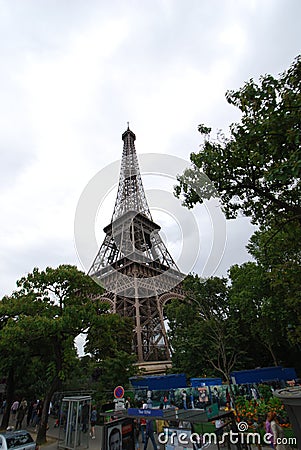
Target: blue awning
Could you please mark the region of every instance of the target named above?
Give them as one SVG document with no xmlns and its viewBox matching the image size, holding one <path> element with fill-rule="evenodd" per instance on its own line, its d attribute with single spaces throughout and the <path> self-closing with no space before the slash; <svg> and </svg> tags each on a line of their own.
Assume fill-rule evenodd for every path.
<svg viewBox="0 0 301 450">
<path fill-rule="evenodd" d="M 183 388 L 187 387 L 186 374 L 170 374 L 172 375 L 153 376 L 131 377 L 130 381 L 132 385 L 135 389 L 162 390 L 166 390 L 179 388 Z"/>
<path fill-rule="evenodd" d="M 204 377 L 206 378 L 191 378 L 190 380 L 192 388 L 193 387 L 211 386 L 222 385 L 222 379 L 220 378 L 210 378 Z"/>
<path fill-rule="evenodd" d="M 297 376 L 294 368 L 283 368 L 280 366 L 270 367 L 239 371 L 235 371 L 230 374 L 232 381 L 236 384 L 249 384 L 265 382 L 272 381 L 285 381 L 297 378 Z"/>
</svg>

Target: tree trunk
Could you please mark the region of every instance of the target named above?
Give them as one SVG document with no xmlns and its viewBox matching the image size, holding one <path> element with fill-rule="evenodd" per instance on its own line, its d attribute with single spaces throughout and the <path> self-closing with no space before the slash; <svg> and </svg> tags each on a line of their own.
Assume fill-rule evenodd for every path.
<svg viewBox="0 0 301 450">
<path fill-rule="evenodd" d="M 230 377 L 228 373 L 227 372 L 225 376 L 226 380 L 226 383 L 228 386 L 230 396 L 233 408 L 233 409 L 237 409 L 236 408 L 235 396 L 232 388 L 232 384 L 230 380 Z"/>
<path fill-rule="evenodd" d="M 14 369 L 11 367 L 8 372 L 7 384 L 6 393 L 7 391 L 6 398 L 6 406 L 3 415 L 1 425 L 1 429 L 5 429 L 8 427 L 9 423 L 11 407 L 14 399 L 15 388 Z"/>
<path fill-rule="evenodd" d="M 272 357 L 274 366 L 277 367 L 279 365 L 275 354 L 273 350 L 272 345 L 269 343 L 267 343 L 266 346 Z"/>
<path fill-rule="evenodd" d="M 57 390 L 59 386 L 60 382 L 60 381 L 57 375 L 55 377 L 52 382 L 50 388 L 47 392 L 44 399 L 41 419 L 39 424 L 36 443 L 39 445 L 41 445 L 47 442 L 46 435 L 48 423 L 48 415 L 50 403 L 53 395 Z"/>
</svg>

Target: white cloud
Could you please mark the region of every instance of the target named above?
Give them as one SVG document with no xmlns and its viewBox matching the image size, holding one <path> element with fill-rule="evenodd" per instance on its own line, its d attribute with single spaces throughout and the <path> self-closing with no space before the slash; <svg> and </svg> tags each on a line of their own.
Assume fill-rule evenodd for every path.
<svg viewBox="0 0 301 450">
<path fill-rule="evenodd" d="M 299 21 L 301 4 L 297 0 L 260 2 L 256 0 L 245 2 L 209 0 L 192 0 L 189 6 L 184 2 L 167 0 L 150 2 L 93 1 L 89 2 L 73 1 L 50 2 L 3 0 L 0 4 L 0 44 L 1 64 L 0 85 L 1 155 L 0 178 L 0 206 L 2 213 L 0 231 L 1 245 L 0 249 L 2 281 L 1 294 L 14 290 L 14 281 L 35 266 L 42 267 L 77 261 L 73 240 L 73 224 L 76 205 L 82 190 L 94 174 L 122 155 L 121 135 L 128 120 L 137 137 L 137 153 L 157 152 L 167 153 L 187 159 L 192 151 L 197 151 L 201 140 L 196 130 L 199 123 L 205 123 L 215 128 L 225 128 L 239 117 L 239 112 L 225 102 L 225 90 L 238 88 L 248 79 L 270 71 L 275 75 L 288 67 L 299 51 L 300 33 Z M 225 273 L 229 265 L 247 259 L 244 245 L 251 231 L 244 223 L 228 224 L 228 245 L 219 273 Z M 114 200 L 106 203 L 102 218 L 111 218 Z M 175 240 L 164 229 L 172 247 Z M 197 268 L 202 271 L 203 259 Z"/>
</svg>

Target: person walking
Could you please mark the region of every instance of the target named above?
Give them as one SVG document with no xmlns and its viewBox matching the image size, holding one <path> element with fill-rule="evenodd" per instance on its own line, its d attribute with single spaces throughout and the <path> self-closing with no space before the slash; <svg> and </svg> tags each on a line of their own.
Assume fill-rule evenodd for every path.
<svg viewBox="0 0 301 450">
<path fill-rule="evenodd" d="M 12 405 L 11 408 L 12 413 L 14 421 L 16 418 L 16 414 L 19 407 L 19 401 L 17 400 L 15 400 Z"/>
<path fill-rule="evenodd" d="M 24 399 L 22 399 L 16 415 L 16 430 L 21 430 L 22 426 L 22 423 L 26 413 L 27 409 L 27 401 Z"/>
<path fill-rule="evenodd" d="M 140 422 L 140 427 L 142 439 L 142 443 L 144 444 L 146 439 L 146 419 L 143 417 L 141 417 Z"/>
<path fill-rule="evenodd" d="M 28 428 L 30 425 L 32 417 L 33 409 L 34 402 L 32 400 L 29 404 L 27 411 L 27 421 L 26 423 Z"/>
<path fill-rule="evenodd" d="M 91 429 L 90 431 L 90 435 L 92 439 L 95 439 L 95 427 L 97 419 L 97 412 L 95 404 L 92 408 L 90 420 Z"/>
<path fill-rule="evenodd" d="M 151 420 L 147 420 L 146 427 L 146 433 L 145 437 L 144 450 L 147 450 L 148 440 L 150 439 L 152 443 L 154 450 L 157 450 L 157 445 L 155 440 L 154 433 L 153 421 Z"/>
<path fill-rule="evenodd" d="M 140 436 L 140 426 L 139 419 L 135 418 L 137 419 L 134 419 L 134 430 L 135 448 L 136 450 L 140 450 L 139 438 Z"/>
<path fill-rule="evenodd" d="M 39 400 L 37 406 L 35 421 L 35 432 L 38 432 L 38 429 L 41 421 L 43 409 L 43 400 Z"/>
</svg>

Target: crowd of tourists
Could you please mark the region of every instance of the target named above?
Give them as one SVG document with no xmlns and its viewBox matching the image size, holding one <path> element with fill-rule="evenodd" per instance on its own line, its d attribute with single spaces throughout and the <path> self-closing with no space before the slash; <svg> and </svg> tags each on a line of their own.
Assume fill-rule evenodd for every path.
<svg viewBox="0 0 301 450">
<path fill-rule="evenodd" d="M 142 416 L 134 420 L 134 426 L 135 448 L 140 450 L 141 442 L 144 450 L 146 450 L 150 440 L 154 449 L 157 450 L 157 444 L 155 436 L 155 429 L 157 434 L 162 433 L 165 427 L 170 427 L 175 428 L 184 426 L 180 421 L 164 420 L 163 418 L 155 421 L 149 420 Z M 24 398 L 21 400 L 15 400 L 11 407 L 11 415 L 15 430 L 20 430 L 23 426 L 32 427 L 37 431 L 42 415 L 43 405 L 43 400 L 34 400 L 29 402 Z M 267 415 L 264 424 L 264 430 L 267 436 L 270 447 L 275 450 L 286 450 L 292 448 L 282 443 L 284 435 L 279 419 L 274 411 L 270 411 Z M 80 410 L 80 426 L 83 433 L 89 432 L 91 439 L 95 439 L 95 428 L 98 418 L 97 410 L 95 405 L 91 406 L 86 400 Z M 226 405 L 219 409 L 219 413 L 231 413 L 234 419 L 239 420 L 235 410 L 229 393 L 227 391 L 226 400 Z M 222 419 L 218 419 L 214 421 L 217 437 L 223 443 L 223 435 L 227 430 L 227 422 Z M 160 404 L 159 409 L 166 409 L 175 410 L 180 409 L 176 406 L 174 401 L 163 396 Z M 133 402 L 133 406 L 144 409 L 152 408 L 152 402 L 150 396 L 148 399 L 137 403 Z M 55 425 L 66 427 L 66 415 L 60 409 Z M 180 408 L 187 409 L 187 394 L 183 389 L 182 394 L 182 401 Z M 130 408 L 132 400 L 128 397 L 125 401 L 125 408 Z M 6 400 L 4 400 L 0 406 L 0 413 L 3 413 L 6 407 Z M 216 397 L 215 401 L 219 403 Z"/>
<path fill-rule="evenodd" d="M 11 419 L 13 423 L 12 428 L 16 430 L 21 430 L 24 426 L 29 427 L 33 427 L 36 432 L 41 419 L 43 407 L 43 400 L 33 400 L 29 402 L 24 398 L 20 399 L 22 400 L 15 399 L 12 404 L 10 412 L 11 414 Z M 2 402 L 0 409 L 0 413 L 3 414 L 6 408 L 6 398 Z"/>
</svg>

